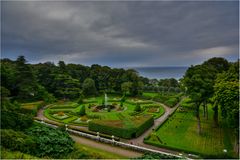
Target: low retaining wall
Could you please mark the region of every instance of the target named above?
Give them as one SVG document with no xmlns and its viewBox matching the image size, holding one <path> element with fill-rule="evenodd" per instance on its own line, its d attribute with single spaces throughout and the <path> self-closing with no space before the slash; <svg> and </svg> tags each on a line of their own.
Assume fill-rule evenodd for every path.
<svg viewBox="0 0 240 160">
<path fill-rule="evenodd" d="M 101 142 L 108 143 L 106 144 L 111 144 L 117 146 L 119 146 L 125 148 L 131 149 L 136 151 L 145 152 L 149 152 L 158 153 L 170 156 L 178 157 L 179 158 L 184 158 L 181 156 L 177 155 L 160 151 L 147 148 L 130 144 L 117 141 L 116 142 L 113 138 L 112 140 L 100 137 L 101 136 L 96 136 L 89 134 L 78 131 L 71 129 L 66 128 L 66 130 L 70 133 L 78 135 L 95 140 Z M 44 122 L 44 121 L 35 120 L 35 122 L 41 123 L 49 126 L 54 128 L 58 128 L 58 126 Z"/>
</svg>

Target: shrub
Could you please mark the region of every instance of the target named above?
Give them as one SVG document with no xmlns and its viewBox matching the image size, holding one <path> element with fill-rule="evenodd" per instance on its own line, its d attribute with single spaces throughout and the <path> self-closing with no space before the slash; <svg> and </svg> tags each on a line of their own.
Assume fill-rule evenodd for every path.
<svg viewBox="0 0 240 160">
<path fill-rule="evenodd" d="M 84 122 L 88 120 L 89 119 L 85 116 L 83 116 L 82 118 L 81 116 L 81 121 L 85 121 Z"/>
<path fill-rule="evenodd" d="M 27 128 L 31 126 L 33 122 L 32 117 L 32 115 L 26 115 L 19 113 L 18 113 L 11 111 L 1 111 L 1 128 L 4 129 L 8 129 L 21 130 Z"/>
<path fill-rule="evenodd" d="M 134 110 L 136 112 L 141 112 L 141 108 L 140 104 L 137 103 Z"/>
<path fill-rule="evenodd" d="M 13 151 L 17 150 L 20 151 L 27 153 L 31 153 L 35 150 L 36 146 L 36 144 L 33 139 L 32 137 L 27 135 L 22 132 L 18 132 L 11 129 L 1 129 L 1 145 L 4 147 L 9 149 Z"/>
<path fill-rule="evenodd" d="M 82 116 L 86 115 L 85 106 L 84 105 L 80 108 L 79 115 Z"/>
<path fill-rule="evenodd" d="M 66 114 L 63 112 L 58 112 L 57 115 L 60 116 L 64 116 Z"/>
<path fill-rule="evenodd" d="M 169 107 L 173 107 L 177 104 L 179 100 L 176 98 L 172 98 L 168 99 L 166 102 L 165 100 L 165 104 L 169 106 Z"/>
<path fill-rule="evenodd" d="M 44 125 L 38 125 L 40 126 L 35 126 L 29 129 L 28 132 L 31 136 L 33 136 L 35 143 L 36 141 L 37 147 L 35 151 L 37 156 L 41 157 L 45 156 L 49 156 L 54 158 L 58 158 L 65 154 L 66 154 L 72 151 L 73 149 L 73 141 L 66 132 L 64 132 L 59 129 L 55 129 L 48 127 L 47 127 Z"/>
<path fill-rule="evenodd" d="M 147 153 L 143 153 L 145 154 L 140 157 L 134 158 L 132 159 L 181 159 L 179 158 L 174 156 L 166 155 L 158 153 L 154 153 L 148 152 Z"/>
</svg>

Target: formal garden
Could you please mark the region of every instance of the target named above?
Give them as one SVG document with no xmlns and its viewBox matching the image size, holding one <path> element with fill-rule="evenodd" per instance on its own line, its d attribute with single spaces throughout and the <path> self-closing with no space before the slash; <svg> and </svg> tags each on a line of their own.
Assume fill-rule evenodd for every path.
<svg viewBox="0 0 240 160">
<path fill-rule="evenodd" d="M 44 116 L 51 120 L 65 124 L 73 125 L 78 126 L 88 126 L 89 130 L 108 134 L 123 138 L 132 138 L 137 137 L 143 133 L 147 129 L 152 126 L 154 122 L 154 118 L 158 118 L 163 115 L 165 111 L 162 105 L 153 101 L 149 100 L 145 100 L 136 98 L 115 96 L 111 96 L 107 97 L 103 96 L 96 97 L 86 98 L 81 101 L 83 102 L 70 102 L 60 101 L 56 103 L 50 104 L 44 111 Z"/>
</svg>

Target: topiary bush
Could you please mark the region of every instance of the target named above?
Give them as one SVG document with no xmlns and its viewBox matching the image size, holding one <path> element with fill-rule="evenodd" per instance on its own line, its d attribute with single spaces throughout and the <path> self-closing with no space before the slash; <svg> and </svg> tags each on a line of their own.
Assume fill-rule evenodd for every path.
<svg viewBox="0 0 240 160">
<path fill-rule="evenodd" d="M 79 115 L 82 116 L 86 115 L 85 105 L 84 105 L 80 108 Z"/>
<path fill-rule="evenodd" d="M 135 112 L 141 112 L 141 107 L 139 103 L 137 103 L 134 109 Z"/>
</svg>

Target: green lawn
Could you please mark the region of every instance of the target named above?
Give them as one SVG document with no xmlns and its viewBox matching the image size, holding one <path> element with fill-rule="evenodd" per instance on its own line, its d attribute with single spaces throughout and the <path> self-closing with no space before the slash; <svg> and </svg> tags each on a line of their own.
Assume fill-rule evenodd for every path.
<svg viewBox="0 0 240 160">
<path fill-rule="evenodd" d="M 123 156 L 109 152 L 103 150 L 96 147 L 96 148 L 89 146 L 77 143 L 75 143 L 75 148 L 80 152 L 72 152 L 65 155 L 66 156 L 61 158 L 74 159 L 75 159 L 79 157 L 79 153 L 83 153 L 86 154 L 87 158 L 94 159 L 124 159 L 129 158 L 124 156 Z M 19 151 L 12 151 L 1 147 L 1 159 L 41 159 L 39 158 L 29 154 L 23 153 Z M 42 157 L 47 159 L 50 157 Z"/>
<path fill-rule="evenodd" d="M 143 95 L 145 97 L 151 97 L 152 98 L 158 95 L 160 93 L 150 92 L 144 92 Z"/>
<path fill-rule="evenodd" d="M 40 158 L 27 154 L 23 153 L 19 151 L 12 151 L 8 149 L 1 147 L 1 159 L 38 159 Z"/>
<path fill-rule="evenodd" d="M 36 110 L 39 104 L 40 106 L 40 104 L 44 102 L 42 101 L 36 101 L 38 102 L 25 103 L 21 103 L 21 108 L 31 110 Z"/>
<path fill-rule="evenodd" d="M 193 111 L 186 111 L 184 112 L 179 109 L 175 112 L 173 116 L 168 119 L 161 127 L 148 138 L 144 141 L 153 145 L 166 147 L 181 150 L 185 150 L 190 152 L 203 154 L 206 155 L 223 155 L 223 149 L 227 149 L 230 156 L 232 152 L 232 146 L 231 141 L 229 144 L 229 139 L 227 142 L 223 140 L 226 139 L 226 134 L 225 136 L 223 128 L 212 128 L 213 121 L 212 123 L 213 111 L 209 105 L 208 109 L 209 115 L 209 120 L 207 120 L 203 117 L 201 111 L 201 125 L 203 130 L 202 135 L 198 135 L 197 130 L 197 122 L 194 116 Z"/>
<path fill-rule="evenodd" d="M 129 157 L 126 157 L 116 154 L 109 152 L 106 151 L 96 147 L 92 147 L 87 145 L 84 145 L 79 143 L 75 143 L 75 148 L 81 152 L 87 154 L 88 158 L 95 159 L 125 159 Z M 73 154 L 75 153 L 71 154 L 72 153 L 68 154 L 65 158 L 75 159 L 76 158 L 74 157 L 79 155 L 75 155 Z"/>
</svg>

